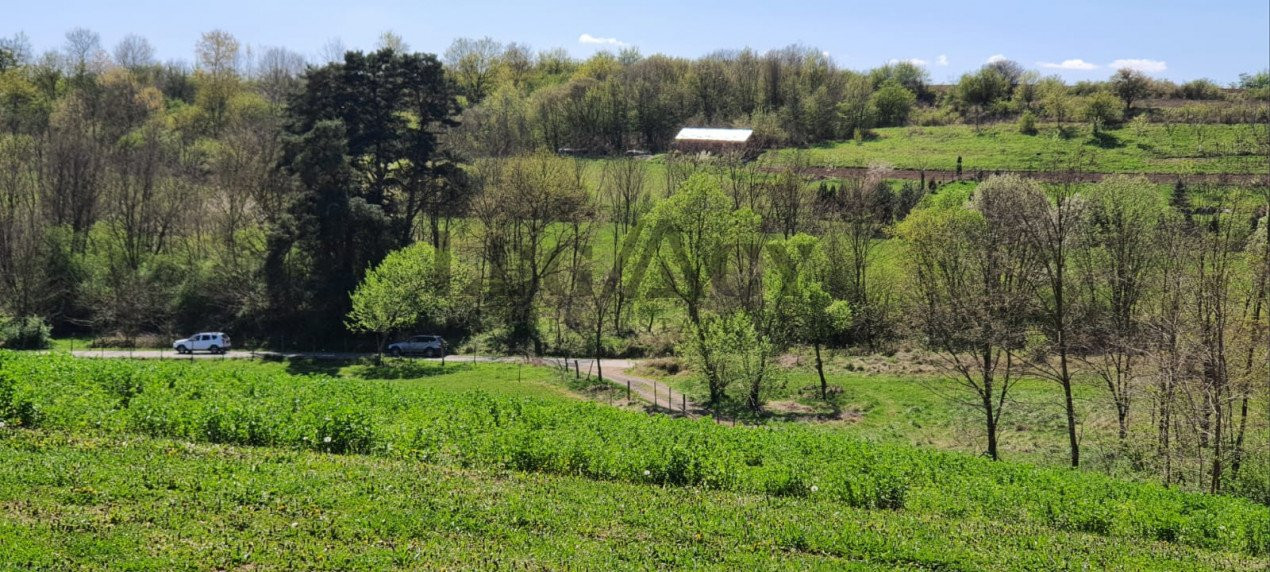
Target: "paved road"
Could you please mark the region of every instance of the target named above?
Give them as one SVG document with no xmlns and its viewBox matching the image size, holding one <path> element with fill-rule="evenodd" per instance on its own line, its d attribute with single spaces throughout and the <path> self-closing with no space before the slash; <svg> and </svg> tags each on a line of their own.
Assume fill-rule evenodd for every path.
<svg viewBox="0 0 1270 572">
<path fill-rule="evenodd" d="M 664 383 L 626 373 L 637 364 L 626 359 L 602 359 L 601 365 L 602 372 L 606 380 L 620 387 L 629 387 L 633 393 L 652 405 L 653 409 L 695 417 L 706 414 L 701 407 Z M 102 349 L 98 350 L 76 350 L 71 353 L 77 357 L 90 358 L 123 359 L 212 360 L 239 359 L 321 359 L 350 360 L 375 356 L 375 354 L 331 352 L 259 352 L 234 350 L 222 355 L 202 353 L 190 355 L 181 355 L 169 350 L 130 350 Z M 449 362 L 516 362 L 525 359 L 518 357 L 504 357 L 473 355 L 452 355 L 445 358 Z M 563 367 L 566 362 L 573 368 L 574 358 L 542 358 L 539 362 L 557 367 Z M 585 373 L 594 371 L 593 361 L 579 358 L 578 369 Z M 440 358 L 418 358 L 430 361 L 440 361 Z"/>
</svg>

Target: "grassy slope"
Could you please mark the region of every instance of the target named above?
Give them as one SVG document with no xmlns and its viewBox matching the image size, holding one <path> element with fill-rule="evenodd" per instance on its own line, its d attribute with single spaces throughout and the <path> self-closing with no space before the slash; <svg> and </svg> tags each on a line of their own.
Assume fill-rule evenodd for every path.
<svg viewBox="0 0 1270 572">
<path fill-rule="evenodd" d="M 191 443 L 120 435 L 92 437 L 60 431 L 0 431 L 0 513 L 0 568 L 173 570 L 238 569 L 414 569 L 461 568 L 640 569 L 678 567 L 722 569 L 1104 569 L 1255 569 L 1270 561 L 1158 542 L 1125 541 L 973 516 L 950 518 L 917 513 L 853 509 L 832 501 L 766 497 L 684 488 L 593 481 L 581 478 L 439 467 L 405 460 Z"/>
<path fill-rule="evenodd" d="M 1263 555 L 1270 546 L 1270 517 L 1263 508 L 1235 499 L 1184 494 L 1150 485 L 1128 484 L 1094 474 L 1039 469 L 901 447 L 870 446 L 832 431 L 792 426 L 757 431 L 627 413 L 562 397 L 547 369 L 537 381 L 515 381 L 516 366 L 479 365 L 419 379 L 395 381 L 293 377 L 277 365 L 108 362 L 0 354 L 0 373 L 9 380 L 10 404 L 33 403 L 40 414 L 32 424 L 44 433 L 131 440 L 139 433 L 204 442 L 274 445 L 288 451 L 361 450 L 380 458 L 498 471 L 513 469 L 607 481 L 678 484 L 684 492 L 700 486 L 744 498 L 770 493 L 787 500 L 802 499 L 838 510 L 900 508 L 899 512 L 868 513 L 898 515 L 896 534 L 921 536 L 926 523 L 960 521 L 989 530 L 1006 525 L 1061 545 L 1071 535 L 1091 532 L 1128 541 L 1174 540 L 1180 545 L 1218 549 L 1226 547 Z M 394 378 L 435 372 L 346 371 L 342 373 Z M 45 463 L 58 469 L 93 466 L 89 460 L 70 462 L 54 459 Z M 826 549 L 856 541 L 833 537 Z M 336 442 L 314 441 L 312 435 L 336 435 Z M 127 466 L 111 461 L 93 471 Z M 8 429 L 5 438 L 29 433 Z M 465 389 L 483 385 L 486 391 L 474 393 Z M 351 434 L 367 441 L 344 441 Z"/>
<path fill-rule="evenodd" d="M 864 167 L 877 161 L 908 169 L 955 170 L 957 156 L 962 156 L 964 173 L 972 173 L 976 170 L 1051 170 L 1055 160 L 1085 152 L 1087 161 L 1093 162 L 1085 168 L 1093 172 L 1228 173 L 1261 173 L 1265 171 L 1266 156 L 1257 152 L 1256 136 L 1250 127 L 1242 125 L 1205 125 L 1199 128 L 1176 126 L 1171 129 L 1159 124 L 1150 124 L 1142 128 L 1127 127 L 1111 131 L 1101 143 L 1093 141 L 1087 127 L 1069 128 L 1077 133 L 1069 137 L 1059 137 L 1055 127 L 1044 127 L 1036 136 L 1021 135 L 1014 124 L 1000 124 L 985 127 L 977 133 L 972 126 L 909 127 L 876 129 L 876 138 L 859 143 L 845 142 L 820 145 L 807 151 L 813 166 Z"/>
</svg>

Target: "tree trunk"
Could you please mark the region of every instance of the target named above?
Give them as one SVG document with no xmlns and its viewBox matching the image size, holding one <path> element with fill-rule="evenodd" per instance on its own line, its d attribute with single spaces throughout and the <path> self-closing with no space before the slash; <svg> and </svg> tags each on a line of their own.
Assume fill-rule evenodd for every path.
<svg viewBox="0 0 1270 572">
<path fill-rule="evenodd" d="M 816 359 L 815 363 L 820 383 L 821 391 L 820 391 L 822 399 L 827 399 L 827 382 L 825 377 L 821 355 L 821 348 L 820 343 L 817 339 L 813 344 Z"/>
<path fill-rule="evenodd" d="M 988 445 L 987 453 L 992 460 L 999 460 L 997 436 L 997 421 L 992 400 L 993 392 L 992 357 L 992 351 L 990 347 L 984 347 L 982 355 L 983 390 L 981 394 L 985 414 Z"/>
<path fill-rule="evenodd" d="M 1067 423 L 1070 451 L 1070 461 L 1072 467 L 1079 467 L 1080 461 L 1080 453 L 1079 444 L 1077 436 L 1075 415 L 1071 383 L 1070 379 L 1063 384 L 1065 403 L 1067 418 Z M 1123 420 L 1122 422 L 1122 432 L 1123 430 Z"/>
</svg>

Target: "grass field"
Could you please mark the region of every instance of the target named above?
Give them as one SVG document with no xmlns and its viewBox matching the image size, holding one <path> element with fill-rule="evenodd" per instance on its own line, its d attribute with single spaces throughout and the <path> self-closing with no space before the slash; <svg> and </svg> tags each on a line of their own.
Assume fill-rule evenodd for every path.
<svg viewBox="0 0 1270 572">
<path fill-rule="evenodd" d="M 0 535 L 9 544 L 6 565 L 102 567 L 124 557 L 136 568 L 163 569 L 192 562 L 215 562 L 219 568 L 278 566 L 295 553 L 309 568 L 346 568 L 356 561 L 373 568 L 458 565 L 639 568 L 653 566 L 861 566 L 966 569 L 1014 569 L 1062 566 L 1172 569 L 1265 566 L 1270 552 L 1270 508 L 1234 498 L 1191 494 L 1089 473 L 989 461 L 972 456 L 873 443 L 827 428 L 792 424 L 752 428 L 645 415 L 576 399 L 546 370 L 491 363 L 439 369 L 323 368 L 292 364 L 107 361 L 0 353 L 0 408 L 9 426 L 0 431 L 0 463 L 20 469 L 0 475 Z"/>
<path fill-rule="evenodd" d="M 1094 172 L 1119 173 L 1264 173 L 1266 169 L 1265 140 L 1270 136 L 1263 127 L 1215 124 L 1196 126 L 1150 124 L 1107 131 L 1101 139 L 1095 139 L 1087 126 L 1068 126 L 1069 136 L 1063 138 L 1054 126 L 1042 127 L 1037 135 L 1022 135 L 1014 124 L 995 124 L 977 131 L 971 126 L 908 127 L 876 129 L 874 138 L 861 142 L 849 141 L 816 146 L 806 151 L 811 164 L 818 166 L 845 167 L 866 167 L 879 162 L 906 169 L 955 170 L 958 155 L 963 159 L 963 172 L 969 175 L 978 170 L 1066 170 L 1068 161 L 1083 153 L 1083 170 Z M 791 152 L 785 150 L 771 153 L 778 159 Z"/>
</svg>

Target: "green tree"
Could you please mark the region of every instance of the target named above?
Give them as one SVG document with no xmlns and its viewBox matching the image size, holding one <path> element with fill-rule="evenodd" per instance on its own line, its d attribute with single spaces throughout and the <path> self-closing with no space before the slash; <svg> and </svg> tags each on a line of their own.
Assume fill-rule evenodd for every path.
<svg viewBox="0 0 1270 572">
<path fill-rule="evenodd" d="M 851 320 L 851 308 L 846 301 L 833 299 L 823 286 L 828 261 L 818 238 L 804 234 L 798 234 L 786 240 L 773 241 L 766 246 L 772 274 L 766 282 L 768 301 L 767 306 L 773 314 L 774 327 L 782 341 L 812 344 L 816 369 L 820 382 L 822 399 L 827 398 L 828 392 L 822 357 L 822 346 L 849 327 Z"/>
<path fill-rule="evenodd" d="M 586 187 L 577 163 L 554 155 L 540 154 L 482 163 L 476 176 L 480 194 L 473 200 L 472 214 L 477 226 L 490 301 L 506 329 L 505 341 L 509 350 L 520 350 L 531 344 L 534 352 L 541 355 L 545 349 L 538 325 L 538 300 L 550 276 L 565 273 L 565 260 L 576 253 L 593 230 L 594 211 L 590 192 Z"/>
<path fill-rule="evenodd" d="M 1027 135 L 1035 135 L 1037 131 L 1035 115 L 1029 110 L 1023 112 L 1020 117 L 1018 123 L 1019 133 Z"/>
<path fill-rule="evenodd" d="M 1082 241 L 1089 246 L 1076 260 L 1077 281 L 1085 286 L 1076 291 L 1086 299 L 1077 301 L 1083 307 L 1081 324 L 1077 329 L 1077 339 L 1083 340 L 1081 358 L 1095 371 L 1108 388 L 1117 417 L 1120 440 L 1127 439 L 1131 407 L 1137 395 L 1142 362 L 1146 357 L 1140 349 L 1148 346 L 1150 334 L 1147 312 L 1164 249 L 1161 234 L 1167 228 L 1177 228 L 1176 224 L 1161 224 L 1179 217 L 1170 211 L 1168 204 L 1145 178 L 1114 176 L 1093 185 L 1088 194 L 1090 224 L 1085 225 Z"/>
<path fill-rule="evenodd" d="M 421 242 L 390 253 L 377 265 L 367 272 L 364 278 L 351 295 L 351 308 L 344 321 L 350 331 L 376 334 L 378 352 L 381 356 L 388 336 L 397 331 L 425 322 L 436 324 L 448 318 L 456 307 L 465 286 L 464 280 L 469 274 L 451 269 L 449 257 L 434 250 L 431 245 Z"/>
<path fill-rule="evenodd" d="M 970 208 L 935 208 L 918 210 L 898 225 L 897 232 L 907 247 L 913 289 L 912 312 L 925 344 L 945 358 L 945 364 L 971 398 L 964 400 L 984 416 L 987 444 L 986 455 L 999 460 L 998 435 L 1002 412 L 1021 374 L 1019 352 L 1024 348 L 1025 324 L 1033 297 L 1032 279 L 1035 271 L 1032 248 L 1017 225 L 1018 202 L 1012 193 L 978 189 Z"/>
<path fill-rule="evenodd" d="M 916 101 L 916 96 L 910 91 L 896 82 L 892 81 L 886 83 L 871 96 L 871 104 L 875 111 L 878 124 L 884 126 L 901 126 L 905 124 Z"/>
<path fill-rule="evenodd" d="M 1094 135 L 1098 135 L 1109 126 L 1118 124 L 1122 117 L 1120 104 L 1116 97 L 1106 92 L 1099 92 L 1085 98 L 1082 114 L 1085 119 L 1090 122 Z"/>
<path fill-rule="evenodd" d="M 1151 89 L 1151 79 L 1140 71 L 1125 68 L 1116 71 L 1109 81 L 1112 92 L 1123 102 L 1123 113 L 1127 115 L 1132 111 L 1133 103 L 1149 94 Z"/>
<path fill-rule="evenodd" d="M 997 101 L 1008 97 L 1011 89 L 1010 80 L 1004 76 L 994 67 L 986 66 L 975 72 L 962 75 L 953 91 L 955 99 L 972 118 L 977 129 L 986 111 L 994 105 Z"/>
<path fill-rule="evenodd" d="M 739 234 L 756 232 L 758 225 L 757 216 L 747 210 L 734 211 L 730 200 L 713 179 L 703 174 L 695 174 L 684 182 L 673 195 L 656 206 L 650 215 L 654 228 L 645 244 L 656 270 L 670 294 L 682 303 L 691 331 L 690 349 L 700 362 L 709 387 L 711 404 L 721 403 L 728 380 L 721 370 L 720 357 L 708 338 L 706 324 L 713 292 L 712 277 L 721 274 L 728 248 Z"/>
<path fill-rule="evenodd" d="M 872 85 L 867 77 L 859 74 L 849 74 L 846 79 L 841 101 L 835 107 L 842 126 L 843 137 L 850 139 L 855 137 L 867 129 L 873 126 L 873 116 L 874 110 L 871 105 Z"/>
</svg>

